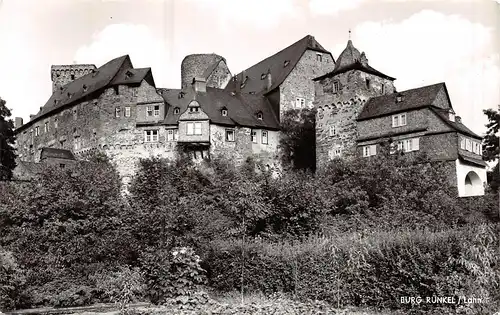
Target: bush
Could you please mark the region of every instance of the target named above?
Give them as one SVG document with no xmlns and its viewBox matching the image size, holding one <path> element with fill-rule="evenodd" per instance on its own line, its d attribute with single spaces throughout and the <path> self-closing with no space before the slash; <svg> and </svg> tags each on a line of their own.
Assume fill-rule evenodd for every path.
<svg viewBox="0 0 500 315">
<path fill-rule="evenodd" d="M 23 270 L 18 265 L 11 252 L 7 252 L 0 247 L 0 310 L 10 310 L 21 304 L 24 297 L 23 294 L 26 282 Z"/>
<path fill-rule="evenodd" d="M 172 299 L 195 296 L 200 289 L 201 285 L 206 283 L 205 272 L 200 266 L 200 259 L 191 248 L 181 247 L 183 248 L 174 248 L 170 251 L 166 250 L 154 251 L 156 252 L 145 253 L 141 260 L 141 269 L 143 270 L 146 282 L 146 295 L 152 303 L 157 304 L 165 303 Z"/>
<path fill-rule="evenodd" d="M 244 244 L 240 242 L 228 242 L 216 245 L 206 259 L 210 285 L 221 291 L 241 290 L 242 278 L 245 292 L 256 291 L 268 294 L 278 291 L 295 294 L 299 299 L 316 299 L 342 306 L 352 305 L 357 306 L 409 310 L 415 306 L 399 303 L 402 296 L 453 296 L 480 297 L 491 300 L 488 304 L 475 304 L 465 305 L 477 314 L 482 314 L 499 306 L 500 270 L 497 263 L 500 256 L 498 248 L 498 227 L 482 225 L 476 228 L 468 228 L 431 233 L 427 231 L 399 232 L 380 232 L 363 236 L 359 234 L 326 239 L 318 238 L 295 244 L 268 244 L 257 241 Z M 422 314 L 437 306 L 430 304 L 421 304 L 418 309 Z M 446 308 L 455 309 L 459 305 L 442 305 Z M 242 251 L 247 259 L 242 264 Z"/>
</svg>

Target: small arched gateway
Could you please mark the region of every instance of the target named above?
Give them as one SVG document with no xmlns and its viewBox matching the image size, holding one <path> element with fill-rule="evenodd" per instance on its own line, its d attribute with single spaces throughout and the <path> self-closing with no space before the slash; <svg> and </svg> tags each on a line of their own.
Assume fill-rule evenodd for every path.
<svg viewBox="0 0 500 315">
<path fill-rule="evenodd" d="M 465 196 L 473 196 L 480 195 L 484 193 L 483 191 L 484 187 L 483 188 L 483 183 L 478 174 L 474 171 L 470 171 L 466 174 L 465 179 Z"/>
</svg>

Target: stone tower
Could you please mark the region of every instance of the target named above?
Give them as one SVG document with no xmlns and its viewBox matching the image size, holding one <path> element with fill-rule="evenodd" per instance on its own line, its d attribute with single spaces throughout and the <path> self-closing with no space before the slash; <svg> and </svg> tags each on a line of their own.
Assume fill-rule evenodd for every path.
<svg viewBox="0 0 500 315">
<path fill-rule="evenodd" d="M 181 87 L 184 88 L 191 86 L 195 78 L 201 78 L 205 79 L 208 87 L 212 87 L 222 89 L 224 88 L 230 80 L 232 76 L 226 63 L 226 59 L 221 56 L 213 53 L 211 54 L 192 54 L 185 57 L 181 64 Z"/>
<path fill-rule="evenodd" d="M 76 64 L 72 65 L 51 65 L 52 92 L 56 91 L 58 88 L 63 86 L 83 76 L 96 70 L 96 66 L 92 64 Z"/>
<path fill-rule="evenodd" d="M 327 162 L 337 156 L 344 157 L 352 156 L 356 151 L 357 130 L 356 125 L 356 119 L 367 100 L 372 97 L 396 92 L 393 83 L 395 79 L 376 70 L 370 66 L 364 52 L 360 53 L 353 45 L 350 39 L 346 47 L 339 57 L 333 71 L 315 79 L 315 100 L 314 105 L 317 110 L 316 121 L 316 149 L 317 167 L 319 168 Z"/>
</svg>

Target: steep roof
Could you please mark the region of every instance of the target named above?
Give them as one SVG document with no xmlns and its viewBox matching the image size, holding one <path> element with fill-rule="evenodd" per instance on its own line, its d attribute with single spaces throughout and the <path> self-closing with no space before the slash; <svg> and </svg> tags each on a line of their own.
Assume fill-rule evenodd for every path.
<svg viewBox="0 0 500 315">
<path fill-rule="evenodd" d="M 308 35 L 300 40 L 249 68 L 236 75 L 237 81 L 231 80 L 226 87 L 226 90 L 237 91 L 238 86 L 243 82 L 244 77 L 248 77 L 244 85 L 240 92 L 247 93 L 253 92 L 257 94 L 269 92 L 273 90 L 283 83 L 290 73 L 294 68 L 306 50 L 312 50 L 332 55 L 318 43 L 313 36 Z M 272 83 L 269 89 L 267 87 L 267 80 L 262 77 L 269 72 L 271 75 Z"/>
<path fill-rule="evenodd" d="M 151 70 L 150 68 L 142 69 L 134 69 L 128 55 L 124 55 L 110 61 L 103 65 L 93 72 L 78 78 L 57 90 L 53 93 L 47 102 L 35 116 L 28 122 L 17 130 L 21 130 L 31 125 L 40 119 L 49 115 L 55 110 L 67 105 L 80 101 L 86 97 L 107 87 L 118 84 L 138 83 L 140 79 L 145 77 Z M 133 74 L 127 80 L 126 75 L 128 70 Z"/>
<path fill-rule="evenodd" d="M 434 107 L 430 107 L 430 110 L 436 114 L 443 121 L 449 126 L 459 132 L 477 139 L 482 139 L 482 137 L 478 135 L 471 130 L 463 124 L 459 122 L 449 120 L 448 115 L 442 111 L 444 110 Z"/>
<path fill-rule="evenodd" d="M 459 132 L 478 139 L 483 138 L 472 131 L 463 124 L 459 122 L 449 120 L 448 116 L 448 112 L 434 105 L 436 98 L 441 90 L 445 91 L 451 110 L 452 107 L 445 83 L 436 84 L 422 87 L 385 95 L 370 98 L 365 104 L 357 119 L 359 121 L 370 119 L 415 109 L 428 108 L 450 127 Z M 402 101 L 398 102 L 396 100 L 398 96 L 402 96 Z"/>
<path fill-rule="evenodd" d="M 347 46 L 339 56 L 335 64 L 334 70 L 312 80 L 316 81 L 327 77 L 331 77 L 338 74 L 346 72 L 350 70 L 358 70 L 375 75 L 390 80 L 395 80 L 395 78 L 389 76 L 375 69 L 368 64 L 368 60 L 364 52 L 360 53 L 358 49 L 354 47 L 351 40 L 348 40 Z"/>
<path fill-rule="evenodd" d="M 49 158 L 56 158 L 61 159 L 76 160 L 73 154 L 70 150 L 55 148 L 53 148 L 45 147 L 41 149 L 41 154 L 40 158 L 41 160 Z"/>
<path fill-rule="evenodd" d="M 432 85 L 417 88 L 395 93 L 388 94 L 370 98 L 365 104 L 357 119 L 358 121 L 387 115 L 394 113 L 420 108 L 432 105 L 438 94 L 441 89 L 445 88 L 444 82 Z M 403 97 L 401 102 L 396 102 L 398 95 Z"/>
<path fill-rule="evenodd" d="M 190 102 L 194 99 L 199 103 L 201 108 L 208 116 L 212 123 L 226 125 L 273 129 L 279 129 L 279 123 L 273 112 L 270 104 L 265 96 L 242 93 L 235 93 L 230 91 L 207 87 L 205 92 L 195 92 L 191 86 L 182 90 L 177 89 L 169 90 L 160 89 L 159 91 L 169 106 L 167 110 L 166 117 L 163 123 L 166 125 L 177 125 L 180 114 L 186 111 Z M 223 117 L 221 113 L 223 108 L 227 109 L 228 115 Z M 256 115 L 261 111 L 263 115 L 263 119 L 259 120 Z M 173 114 L 175 107 L 179 108 L 179 114 Z M 180 98 L 179 96 L 181 92 L 185 94 Z"/>
</svg>

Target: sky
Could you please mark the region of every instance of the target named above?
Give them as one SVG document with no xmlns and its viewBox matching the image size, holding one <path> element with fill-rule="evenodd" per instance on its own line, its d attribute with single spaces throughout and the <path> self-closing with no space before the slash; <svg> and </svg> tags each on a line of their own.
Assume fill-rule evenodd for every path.
<svg viewBox="0 0 500 315">
<path fill-rule="evenodd" d="M 236 74 L 309 34 L 337 58 L 347 44 L 350 29 L 354 46 L 365 53 L 372 67 L 396 79 L 395 84 L 398 91 L 445 82 L 455 111 L 466 125 L 480 135 L 485 133 L 486 116 L 482 113 L 483 109 L 498 108 L 500 103 L 500 0 L 239 0 L 0 0 L 0 97 L 6 101 L 14 117 L 23 117 L 25 122 L 43 106 L 51 95 L 50 67 L 54 64 L 94 64 L 98 67 L 116 57 L 128 54 L 135 68 L 151 67 L 156 85 L 163 88 L 180 88 L 180 63 L 186 55 L 194 53 L 216 53 L 225 57 L 232 73 Z"/>
</svg>

